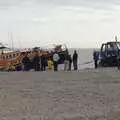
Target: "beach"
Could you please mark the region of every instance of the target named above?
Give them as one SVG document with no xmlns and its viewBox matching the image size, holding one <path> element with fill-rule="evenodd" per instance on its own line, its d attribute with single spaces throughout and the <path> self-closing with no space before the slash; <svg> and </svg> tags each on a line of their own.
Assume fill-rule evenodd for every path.
<svg viewBox="0 0 120 120">
<path fill-rule="evenodd" d="M 65 72 L 63 71 L 55 72 L 51 71 L 41 72 L 0 72 L 0 118 L 6 120 L 120 120 L 120 89 L 120 75 L 119 71 L 115 68 L 110 68 L 102 69 L 103 68 L 95 70 L 93 69 L 86 69 L 78 71 Z"/>
</svg>

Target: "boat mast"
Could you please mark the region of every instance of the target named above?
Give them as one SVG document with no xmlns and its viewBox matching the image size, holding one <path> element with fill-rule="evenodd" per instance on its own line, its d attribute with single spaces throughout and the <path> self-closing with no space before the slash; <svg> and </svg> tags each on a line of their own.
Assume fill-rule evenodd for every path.
<svg viewBox="0 0 120 120">
<path fill-rule="evenodd" d="M 12 50 L 14 50 L 14 45 L 12 33 L 11 31 L 11 40 L 12 46 Z"/>
<path fill-rule="evenodd" d="M 8 45 L 9 43 L 9 31 L 8 33 Z"/>
<path fill-rule="evenodd" d="M 116 35 L 115 38 L 116 43 L 118 40 Z"/>
</svg>

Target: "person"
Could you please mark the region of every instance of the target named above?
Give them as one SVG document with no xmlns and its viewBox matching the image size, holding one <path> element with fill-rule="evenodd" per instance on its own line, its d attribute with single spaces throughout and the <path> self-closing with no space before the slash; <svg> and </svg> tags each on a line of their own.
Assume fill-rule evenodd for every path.
<svg viewBox="0 0 120 120">
<path fill-rule="evenodd" d="M 27 53 L 25 53 L 25 55 L 22 60 L 23 65 L 24 67 L 23 66 L 24 71 L 29 71 L 30 69 L 30 60 Z"/>
<path fill-rule="evenodd" d="M 65 55 L 64 66 L 64 70 L 67 71 L 69 70 L 69 54 L 67 52 Z"/>
<path fill-rule="evenodd" d="M 69 71 L 71 71 L 72 59 L 70 53 L 69 56 Z"/>
<path fill-rule="evenodd" d="M 35 51 L 35 55 L 33 59 L 33 67 L 35 71 L 40 71 L 40 61 L 39 52 Z"/>
<path fill-rule="evenodd" d="M 120 51 L 118 51 L 117 60 L 117 67 L 119 71 L 120 69 Z"/>
<path fill-rule="evenodd" d="M 52 70 L 53 68 L 53 62 L 50 57 L 48 60 L 48 70 Z"/>
<path fill-rule="evenodd" d="M 46 63 L 47 59 L 46 61 L 46 57 L 47 56 L 43 55 L 41 57 L 41 71 L 46 71 Z"/>
<path fill-rule="evenodd" d="M 33 60 L 34 56 L 32 52 L 29 52 L 28 57 L 29 55 L 30 63 L 30 69 L 33 69 Z"/>
<path fill-rule="evenodd" d="M 75 49 L 73 56 L 73 64 L 74 70 L 77 70 L 78 68 L 77 64 L 78 60 L 78 55 L 76 50 Z"/>
<path fill-rule="evenodd" d="M 57 52 L 56 51 L 53 55 L 53 61 L 54 67 L 54 71 L 58 71 L 58 62 L 60 58 Z"/>
<path fill-rule="evenodd" d="M 99 54 L 97 51 L 94 51 L 93 54 L 94 64 L 96 70 L 98 67 Z"/>
</svg>

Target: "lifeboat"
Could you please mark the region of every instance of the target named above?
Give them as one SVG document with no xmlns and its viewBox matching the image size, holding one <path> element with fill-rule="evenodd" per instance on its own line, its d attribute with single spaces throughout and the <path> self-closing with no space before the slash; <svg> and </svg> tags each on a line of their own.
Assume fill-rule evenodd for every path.
<svg viewBox="0 0 120 120">
<path fill-rule="evenodd" d="M 26 49 L 14 51 L 9 48 L 4 46 L 1 43 L 0 49 L 1 53 L 0 54 L 0 70 L 3 71 L 7 71 L 11 70 L 13 71 L 17 68 L 15 67 L 21 65 L 23 56 L 25 52 L 26 54 L 26 51 L 29 55 L 29 56 L 31 60 L 34 56 L 34 52 L 36 52 L 36 50 L 39 54 L 39 56 L 45 55 L 47 59 L 51 57 L 51 59 L 55 51 L 60 55 L 59 65 L 60 63 L 61 65 L 64 61 L 64 56 L 68 50 L 66 46 L 67 45 L 54 45 L 54 47 L 50 49 L 46 48 L 48 49 L 41 49 L 38 47 L 36 47 L 32 49 Z"/>
</svg>

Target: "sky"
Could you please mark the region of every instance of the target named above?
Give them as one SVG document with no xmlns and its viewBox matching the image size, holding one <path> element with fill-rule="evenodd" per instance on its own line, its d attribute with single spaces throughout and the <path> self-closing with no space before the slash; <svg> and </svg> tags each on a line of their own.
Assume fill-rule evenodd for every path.
<svg viewBox="0 0 120 120">
<path fill-rule="evenodd" d="M 120 0 L 0 0 L 0 42 L 4 42 L 2 43 L 7 44 L 12 47 L 12 42 L 14 43 L 14 47 L 20 47 L 18 48 L 38 46 L 41 47 L 49 47 L 50 45 L 57 44 L 65 44 L 69 47 L 78 48 L 93 48 L 100 47 L 103 42 L 112 41 L 117 34 L 118 38 L 119 41 L 120 36 Z"/>
</svg>

